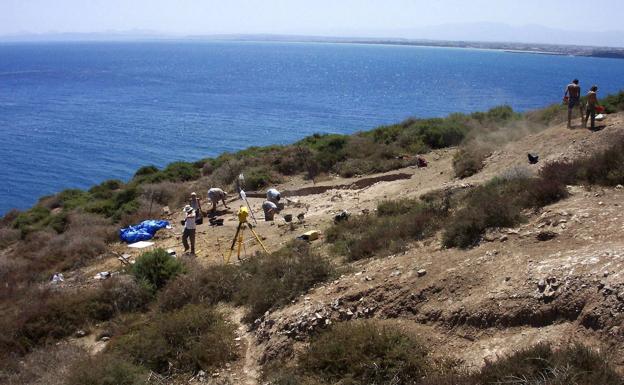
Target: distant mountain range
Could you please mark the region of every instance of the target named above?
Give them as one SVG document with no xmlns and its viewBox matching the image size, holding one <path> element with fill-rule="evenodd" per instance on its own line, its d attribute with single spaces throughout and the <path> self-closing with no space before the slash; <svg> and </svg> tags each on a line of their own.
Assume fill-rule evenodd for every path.
<svg viewBox="0 0 624 385">
<path fill-rule="evenodd" d="M 237 36 L 280 36 L 284 37 L 289 35 L 300 36 L 305 35 L 324 39 L 331 38 L 335 39 L 354 38 L 393 40 L 409 39 L 416 40 L 470 41 L 485 42 L 535 43 L 542 44 L 611 47 L 624 47 L 624 31 L 613 31 L 591 32 L 576 30 L 563 30 L 540 25 L 531 25 L 513 26 L 509 24 L 480 22 L 481 23 L 466 23 L 448 24 L 399 29 L 355 30 L 332 30 L 327 33 L 290 33 L 268 34 L 254 33 Z M 170 33 L 166 33 L 150 30 L 129 30 L 127 31 L 109 31 L 93 33 L 59 33 L 55 32 L 42 34 L 20 33 L 0 36 L 0 41 L 48 41 L 77 40 L 119 40 L 185 38 L 189 35 Z M 237 34 L 208 35 L 204 34 L 205 38 L 217 36 L 236 36 Z"/>
<path fill-rule="evenodd" d="M 383 30 L 362 32 L 334 31 L 336 36 L 274 34 L 226 34 L 196 35 L 166 34 L 154 31 L 139 30 L 123 31 L 111 31 L 95 33 L 77 33 L 17 34 L 0 36 L 0 42 L 75 41 L 198 40 L 222 40 L 312 42 L 409 45 L 493 49 L 548 54 L 624 58 L 624 31 L 593 32 L 567 31 L 536 25 L 514 26 L 498 23 L 471 23 L 467 24 L 451 24 L 407 29 Z"/>
<path fill-rule="evenodd" d="M 592 32 L 573 30 L 565 30 L 552 28 L 540 25 L 533 25 L 513 26 L 501 23 L 459 23 L 408 29 L 401 29 L 382 31 L 376 31 L 376 36 L 389 36 L 416 39 L 447 40 L 455 41 L 462 40 L 489 42 L 505 42 L 551 44 L 612 47 L 624 47 L 624 31 L 612 31 Z"/>
</svg>

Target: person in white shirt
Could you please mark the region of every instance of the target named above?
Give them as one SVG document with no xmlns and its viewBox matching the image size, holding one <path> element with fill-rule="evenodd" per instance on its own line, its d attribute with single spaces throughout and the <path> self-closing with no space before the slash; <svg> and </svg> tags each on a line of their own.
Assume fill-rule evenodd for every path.
<svg viewBox="0 0 624 385">
<path fill-rule="evenodd" d="M 208 190 L 208 198 L 210 199 L 212 203 L 212 207 L 211 211 L 214 213 L 216 210 L 216 206 L 220 199 L 227 210 L 228 209 L 229 209 L 225 201 L 227 194 L 226 192 L 219 188 L 212 188 Z"/>
<path fill-rule="evenodd" d="M 277 205 L 279 202 L 281 198 L 281 194 L 280 193 L 277 189 L 273 188 L 267 190 L 267 200 Z"/>
<path fill-rule="evenodd" d="M 272 221 L 274 220 L 274 216 L 279 210 L 278 211 L 278 206 L 274 203 L 268 200 L 267 200 L 263 202 L 262 207 L 264 213 L 265 221 Z"/>
<path fill-rule="evenodd" d="M 189 203 L 190 207 L 191 206 L 195 212 L 196 218 L 196 224 L 202 224 L 203 211 L 201 206 L 201 202 L 200 198 L 198 198 L 196 193 L 192 191 Z"/>
<path fill-rule="evenodd" d="M 184 252 L 188 254 L 189 248 L 189 240 L 190 242 L 190 254 L 195 256 L 195 238 L 196 234 L 195 211 L 190 205 L 186 205 L 183 210 L 185 215 L 184 224 L 184 228 L 182 236 L 182 241 L 184 248 Z"/>
</svg>

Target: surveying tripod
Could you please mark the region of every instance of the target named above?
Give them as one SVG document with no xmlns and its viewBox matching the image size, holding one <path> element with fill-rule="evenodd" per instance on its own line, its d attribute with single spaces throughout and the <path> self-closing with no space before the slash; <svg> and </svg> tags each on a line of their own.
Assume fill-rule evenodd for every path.
<svg viewBox="0 0 624 385">
<path fill-rule="evenodd" d="M 266 248 L 252 226 L 247 220 L 249 213 L 248 207 L 241 206 L 239 210 L 237 215 L 239 220 L 239 223 L 235 234 L 227 257 L 224 262 L 227 264 L 229 263 L 231 256 L 236 245 L 237 245 L 237 256 L 240 261 L 240 256 L 241 250 L 243 246 L 243 233 L 246 225 L 250 229 L 255 239 L 265 252 L 268 253 Z"/>
</svg>

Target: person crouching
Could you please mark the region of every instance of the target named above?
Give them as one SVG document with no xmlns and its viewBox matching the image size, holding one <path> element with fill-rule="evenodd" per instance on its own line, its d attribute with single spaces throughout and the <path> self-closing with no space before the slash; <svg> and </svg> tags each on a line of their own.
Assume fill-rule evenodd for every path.
<svg viewBox="0 0 624 385">
<path fill-rule="evenodd" d="M 210 188 L 208 191 L 208 198 L 211 200 L 212 206 L 211 212 L 214 213 L 216 212 L 216 207 L 219 201 L 222 201 L 223 204 L 226 209 L 229 209 L 225 201 L 226 197 L 227 199 L 227 193 L 221 189 L 219 188 Z"/>
<path fill-rule="evenodd" d="M 195 221 L 196 216 L 195 211 L 190 205 L 186 205 L 183 210 L 185 215 L 184 224 L 184 228 L 182 236 L 182 241 L 184 248 L 184 252 L 187 253 L 189 252 L 189 240 L 190 242 L 190 254 L 195 255 L 196 224 Z"/>
<path fill-rule="evenodd" d="M 279 212 L 278 206 L 273 202 L 268 200 L 265 200 L 262 205 L 262 208 L 264 213 L 265 221 L 273 221 L 275 213 Z"/>
</svg>

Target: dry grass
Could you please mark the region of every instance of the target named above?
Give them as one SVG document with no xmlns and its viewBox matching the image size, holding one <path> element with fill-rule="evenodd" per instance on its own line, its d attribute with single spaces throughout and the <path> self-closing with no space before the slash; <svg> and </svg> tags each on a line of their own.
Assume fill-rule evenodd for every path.
<svg viewBox="0 0 624 385">
<path fill-rule="evenodd" d="M 90 323 L 107 320 L 125 312 L 131 312 L 143 310 L 151 298 L 148 292 L 128 277 L 120 277 L 104 281 L 100 287 L 89 289 L 76 289 L 59 292 L 34 288 L 21 292 L 19 296 L 5 311 L 0 321 L 0 329 L 4 331 L 0 336 L 0 358 L 5 359 L 12 357 L 23 355 L 36 348 L 56 341 L 72 334 L 81 328 L 88 327 Z"/>
<path fill-rule="evenodd" d="M 66 384 L 66 378 L 73 363 L 83 357 L 87 353 L 80 348 L 66 343 L 48 346 L 35 350 L 22 359 L 20 364 L 15 371 L 8 373 L 0 374 L 0 382 L 7 385 L 62 385 Z"/>
<path fill-rule="evenodd" d="M 487 147 L 474 143 L 470 143 L 460 148 L 461 149 L 453 156 L 453 169 L 456 177 L 461 178 L 469 177 L 479 172 L 484 167 L 485 161 L 490 155 L 491 151 Z"/>
</svg>

